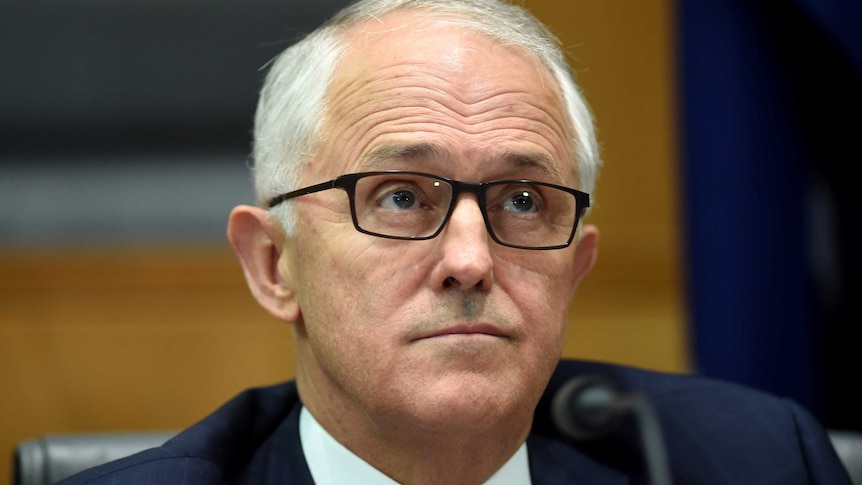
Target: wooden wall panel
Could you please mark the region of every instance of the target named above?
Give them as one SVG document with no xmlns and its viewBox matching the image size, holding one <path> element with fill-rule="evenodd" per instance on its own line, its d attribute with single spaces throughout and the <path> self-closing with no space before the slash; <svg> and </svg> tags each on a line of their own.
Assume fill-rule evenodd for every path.
<svg viewBox="0 0 862 485">
<path fill-rule="evenodd" d="M 48 433 L 138 429 L 176 429 L 188 426 L 246 387 L 277 382 L 292 378 L 294 365 L 291 329 L 259 308 L 247 289 L 240 269 L 226 245 L 221 247 L 85 249 L 0 252 L 0 390 L 0 453 L 9 458 L 14 442 Z M 9 476 L 8 460 L 0 461 L 0 477 Z"/>
<path fill-rule="evenodd" d="M 675 112 L 674 55 L 674 4 L 669 0 L 647 0 L 635 2 L 623 0 L 571 0 L 563 3 L 553 0 L 526 0 L 525 5 L 546 22 L 561 39 L 580 84 L 594 112 L 604 165 L 593 196 L 595 201 L 587 222 L 598 225 L 601 234 L 598 264 L 574 302 L 566 355 L 617 361 L 672 371 L 689 371 L 689 361 L 680 259 L 682 248 L 680 242 Z"/>
</svg>

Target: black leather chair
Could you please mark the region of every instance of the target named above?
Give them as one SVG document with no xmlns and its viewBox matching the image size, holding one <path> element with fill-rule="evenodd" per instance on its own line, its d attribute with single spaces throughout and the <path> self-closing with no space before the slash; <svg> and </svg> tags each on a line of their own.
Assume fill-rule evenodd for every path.
<svg viewBox="0 0 862 485">
<path fill-rule="evenodd" d="M 160 445 L 175 435 L 175 432 L 134 432 L 132 433 L 104 433 L 61 435 L 52 435 L 20 443 L 16 449 L 13 468 L 13 485 L 49 485 L 83 470 Z"/>
<path fill-rule="evenodd" d="M 112 433 L 69 435 L 54 435 L 20 443 L 16 449 L 14 469 L 14 485 L 48 485 L 85 469 L 153 447 L 160 445 L 172 437 L 176 432 L 138 432 L 136 433 Z M 854 485 L 862 485 L 862 432 L 829 430 L 830 438 L 838 455 L 847 469 Z"/>
<path fill-rule="evenodd" d="M 854 485 L 862 485 L 862 433 L 853 431 L 830 430 L 829 433 L 833 446 L 848 472 Z"/>
</svg>

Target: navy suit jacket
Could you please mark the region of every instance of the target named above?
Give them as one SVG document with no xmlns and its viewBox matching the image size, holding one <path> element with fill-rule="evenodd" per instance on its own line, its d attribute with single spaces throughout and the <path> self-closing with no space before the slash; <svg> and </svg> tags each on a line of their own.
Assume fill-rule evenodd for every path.
<svg viewBox="0 0 862 485">
<path fill-rule="evenodd" d="M 596 440 L 574 442 L 562 437 L 550 419 L 550 399 L 561 385 L 577 375 L 602 374 L 619 384 L 622 389 L 645 394 L 657 410 L 663 431 L 675 485 L 808 484 L 840 485 L 850 483 L 821 426 L 804 410 L 792 402 L 742 387 L 701 378 L 658 373 L 605 364 L 563 360 L 558 367 L 536 411 L 533 428 L 527 441 L 532 484 L 647 484 L 638 434 L 634 423 L 625 421 L 615 433 Z M 301 447 L 298 427 L 301 406 L 294 382 L 281 385 L 246 391 L 197 424 L 173 438 L 164 445 L 78 474 L 62 484 L 313 484 Z"/>
</svg>

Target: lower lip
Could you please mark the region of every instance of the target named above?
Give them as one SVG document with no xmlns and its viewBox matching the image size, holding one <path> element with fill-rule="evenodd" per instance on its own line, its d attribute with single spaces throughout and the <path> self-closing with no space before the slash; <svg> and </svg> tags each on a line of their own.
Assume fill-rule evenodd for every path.
<svg viewBox="0 0 862 485">
<path fill-rule="evenodd" d="M 497 335 L 488 334 L 484 333 L 449 333 L 443 334 L 435 335 L 428 337 L 422 340 L 433 339 L 499 339 L 504 337 Z"/>
</svg>

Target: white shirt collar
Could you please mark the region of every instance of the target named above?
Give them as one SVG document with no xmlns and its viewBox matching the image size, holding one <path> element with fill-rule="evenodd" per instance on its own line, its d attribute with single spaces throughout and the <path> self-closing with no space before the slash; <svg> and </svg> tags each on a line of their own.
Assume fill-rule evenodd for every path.
<svg viewBox="0 0 862 485">
<path fill-rule="evenodd" d="M 303 406 L 300 415 L 300 438 L 303 452 L 314 482 L 319 485 L 340 484 L 346 483 L 366 485 L 398 485 L 395 481 L 388 477 L 343 446 L 328 433 Z M 517 451 L 484 485 L 531 485 L 526 442 Z"/>
</svg>

